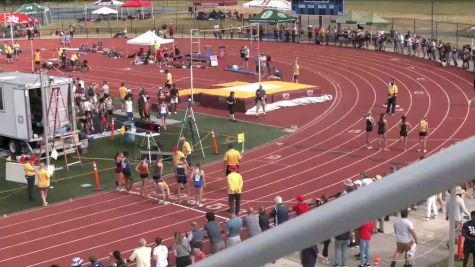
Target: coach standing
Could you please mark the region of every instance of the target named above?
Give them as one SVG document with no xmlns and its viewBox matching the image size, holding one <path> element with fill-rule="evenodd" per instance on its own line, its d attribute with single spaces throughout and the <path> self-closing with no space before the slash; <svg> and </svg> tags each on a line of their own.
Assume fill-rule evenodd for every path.
<svg viewBox="0 0 475 267">
<path fill-rule="evenodd" d="M 225 172 L 226 176 L 230 174 L 231 172 L 231 167 L 236 167 L 238 173 L 239 169 L 239 164 L 242 158 L 240 152 L 234 149 L 232 144 L 228 144 L 228 150 L 225 154 L 224 158 L 224 162 Z"/>
<path fill-rule="evenodd" d="M 256 118 L 258 118 L 259 114 L 259 110 L 261 106 L 262 108 L 264 116 L 266 116 L 266 92 L 263 88 L 262 85 L 259 85 L 259 87 L 256 91 L 255 101 L 256 107 Z"/>
<path fill-rule="evenodd" d="M 229 168 L 230 172 L 227 176 L 228 191 L 228 195 L 229 209 L 230 213 L 234 212 L 237 216 L 239 214 L 240 210 L 240 206 L 241 196 L 243 185 L 243 180 L 241 175 L 237 172 L 238 170 L 237 166 L 230 166 Z"/>
<path fill-rule="evenodd" d="M 395 86 L 395 82 L 394 79 L 392 79 L 389 84 L 388 91 L 388 96 L 387 109 L 386 113 L 389 114 L 393 115 L 395 114 L 396 102 L 396 97 L 398 93 L 398 88 L 396 84 Z M 391 114 L 390 112 L 391 110 Z"/>
</svg>

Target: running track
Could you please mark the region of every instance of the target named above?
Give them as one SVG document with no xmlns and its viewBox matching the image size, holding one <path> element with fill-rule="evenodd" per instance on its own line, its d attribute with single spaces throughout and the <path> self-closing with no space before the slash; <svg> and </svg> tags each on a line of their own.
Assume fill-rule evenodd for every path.
<svg viewBox="0 0 475 267">
<path fill-rule="evenodd" d="M 403 152 L 397 140 L 399 136 L 398 116 L 388 117 L 390 152 L 365 149 L 363 126 L 362 115 L 372 108 L 375 118 L 384 109 L 380 106 L 386 99 L 386 84 L 390 78 L 395 78 L 399 87 L 398 103 L 403 109 L 399 114 L 406 114 L 410 123 L 415 126 L 421 117 L 426 115 L 431 129 L 428 144 L 429 155 L 471 135 L 474 128 L 473 109 L 467 102 L 473 97 L 473 74 L 454 68 L 441 68 L 434 62 L 369 51 L 322 46 L 263 43 L 261 49 L 272 54 L 275 63 L 283 69 L 286 79 L 290 79 L 292 62 L 298 55 L 301 67 L 301 82 L 319 85 L 335 99 L 330 103 L 280 110 L 258 120 L 240 115 L 238 119 L 270 124 L 284 127 L 297 122 L 300 126 L 299 130 L 276 141 L 246 152 L 240 169 L 245 180 L 242 209 L 261 206 L 271 207 L 275 195 L 280 194 L 288 201 L 301 193 L 310 198 L 333 194 L 342 189 L 341 182 L 347 178 L 356 178 L 361 171 L 367 171 L 370 176 L 387 172 L 391 163 L 402 167 L 418 159 L 420 155 L 416 152 L 417 128 L 409 132 L 408 152 Z M 191 208 L 175 204 L 158 207 L 155 201 L 138 196 L 114 192 L 104 192 L 78 199 L 7 216 L 0 220 L 0 266 L 47 266 L 53 262 L 68 267 L 72 257 L 79 256 L 86 260 L 91 253 L 103 259 L 114 249 L 119 249 L 128 257 L 140 238 L 145 237 L 149 243 L 157 236 L 164 238 L 167 245 L 171 245 L 174 231 L 187 231 L 192 220 L 203 224 L 205 211 L 214 210 L 223 220 L 227 206 L 225 183 L 221 161 L 205 167 L 208 182 L 204 197 L 206 206 L 202 208 Z M 152 67 L 139 69 L 123 60 L 105 62 L 101 56 L 93 55 L 88 58 L 95 71 L 81 75 L 87 81 L 109 80 L 115 88 L 124 78 L 132 86 L 163 84 L 163 77 Z M 217 70 L 199 71 L 195 87 L 207 88 L 213 84 L 247 79 Z M 239 46 L 250 42 L 227 41 L 226 62 L 237 62 Z M 18 65 L 0 65 L 5 70 L 29 70 L 29 55 L 23 55 Z M 186 88 L 187 72 L 179 70 L 174 74 L 181 88 Z M 196 110 L 223 116 L 224 111 L 197 108 Z M 206 43 L 218 46 L 217 42 L 209 39 Z M 44 40 L 40 45 L 54 47 Z M 180 45 L 188 47 L 189 43 L 178 41 Z M 151 193 L 153 187 L 150 183 L 147 187 Z M 175 185 L 170 181 L 172 191 Z"/>
</svg>

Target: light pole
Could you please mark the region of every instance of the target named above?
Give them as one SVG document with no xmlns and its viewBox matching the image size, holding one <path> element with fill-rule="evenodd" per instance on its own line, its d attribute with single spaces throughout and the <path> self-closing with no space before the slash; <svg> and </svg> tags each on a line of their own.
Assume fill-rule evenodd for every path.
<svg viewBox="0 0 475 267">
<path fill-rule="evenodd" d="M 434 39 L 434 27 L 433 29 L 434 25 L 434 0 L 431 0 L 431 39 Z"/>
</svg>

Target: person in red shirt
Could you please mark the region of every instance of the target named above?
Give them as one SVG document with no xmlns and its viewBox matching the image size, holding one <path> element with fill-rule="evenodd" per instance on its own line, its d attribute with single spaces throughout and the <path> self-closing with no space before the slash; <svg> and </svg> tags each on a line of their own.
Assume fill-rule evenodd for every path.
<svg viewBox="0 0 475 267">
<path fill-rule="evenodd" d="M 205 253 L 201 250 L 200 245 L 201 244 L 195 244 L 195 246 L 193 246 L 193 263 L 195 263 L 204 259 L 207 257 Z"/>
<path fill-rule="evenodd" d="M 370 221 L 365 224 L 361 226 L 360 226 L 359 230 L 360 238 L 360 267 L 367 266 L 371 266 L 369 262 L 369 245 L 373 231 L 374 227 L 374 222 Z"/>
<path fill-rule="evenodd" d="M 292 207 L 292 210 L 296 212 L 297 215 L 300 215 L 304 213 L 309 211 L 310 209 L 307 203 L 303 202 L 305 201 L 304 196 L 300 195 L 302 196 L 299 196 L 295 199 L 299 202 L 297 204 Z"/>
</svg>

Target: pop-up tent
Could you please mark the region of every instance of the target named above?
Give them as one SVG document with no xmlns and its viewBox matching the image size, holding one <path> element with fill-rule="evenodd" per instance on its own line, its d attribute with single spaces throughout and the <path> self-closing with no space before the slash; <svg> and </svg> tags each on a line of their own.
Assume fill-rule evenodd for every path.
<svg viewBox="0 0 475 267">
<path fill-rule="evenodd" d="M 100 0 L 95 2 L 91 5 L 100 6 L 110 6 L 119 7 L 123 5 L 124 3 L 119 1 L 113 0 Z"/>
<path fill-rule="evenodd" d="M 94 7 L 100 7 L 98 6 L 108 7 L 108 9 L 116 11 L 116 13 L 110 13 L 109 15 L 112 14 L 117 14 L 117 21 L 119 17 L 119 9 L 120 7 L 120 12 L 122 16 L 122 10 L 121 8 L 124 3 L 119 1 L 113 0 L 97 0 L 99 1 L 95 1 L 93 4 L 87 5 L 85 5 L 85 21 L 87 18 L 87 12 L 88 8 L 94 9 Z M 95 10 L 92 12 L 90 12 L 94 15 L 98 15 L 93 12 L 99 10 L 103 9 L 102 8 L 98 8 L 100 9 Z M 116 8 L 115 9 L 115 10 L 111 8 L 112 7 Z M 103 15 L 107 15 L 109 14 L 100 14 Z"/>
<path fill-rule="evenodd" d="M 343 16 L 340 16 L 336 18 L 331 20 L 333 22 L 343 24 L 359 24 L 363 25 L 367 23 L 366 22 L 365 18 L 364 18 L 355 12 L 354 11 L 350 11 L 349 13 Z"/>
<path fill-rule="evenodd" d="M 287 15 L 279 11 L 271 9 L 267 9 L 256 15 L 250 18 L 249 17 L 249 22 L 252 23 L 281 23 L 292 22 L 292 23 L 296 21 L 296 18 Z"/>
<path fill-rule="evenodd" d="M 224 6 L 230 6 L 237 5 L 239 1 L 235 0 L 193 0 L 193 6 L 209 7 Z"/>
<path fill-rule="evenodd" d="M 92 15 L 105 16 L 115 15 L 118 20 L 118 11 L 107 7 L 103 7 L 101 8 L 100 8 L 91 12 Z"/>
<path fill-rule="evenodd" d="M 461 37 L 470 38 L 471 40 L 471 47 L 475 46 L 474 45 L 475 33 L 475 26 L 471 26 L 464 29 L 460 30 L 456 32 L 457 37 Z"/>
<path fill-rule="evenodd" d="M 28 15 L 20 13 L 0 13 L 0 23 L 3 24 L 24 24 L 33 22 L 33 21 Z"/>
<path fill-rule="evenodd" d="M 36 18 L 40 20 L 44 24 L 48 24 L 52 22 L 51 13 L 50 9 L 47 7 L 39 5 L 35 3 L 30 3 L 32 4 L 26 4 L 22 5 L 19 9 L 14 12 L 16 13 L 20 13 L 25 14 L 32 18 Z"/>
<path fill-rule="evenodd" d="M 130 0 L 123 5 L 122 4 L 122 8 L 128 8 L 126 9 L 133 8 L 137 8 L 141 9 L 141 13 L 144 14 L 144 8 L 150 8 L 150 13 L 153 18 L 153 3 L 149 1 L 137 0 Z"/>
<path fill-rule="evenodd" d="M 243 4 L 243 7 L 248 8 L 254 8 L 273 9 L 280 10 L 284 11 L 291 10 L 291 4 L 289 1 L 285 0 L 253 0 L 251 1 Z"/>
<path fill-rule="evenodd" d="M 174 39 L 165 39 L 158 36 L 153 32 L 152 31 L 148 31 L 134 38 L 127 41 L 127 56 L 128 54 L 128 45 L 135 45 L 154 46 L 168 44 L 174 43 Z"/>
</svg>

